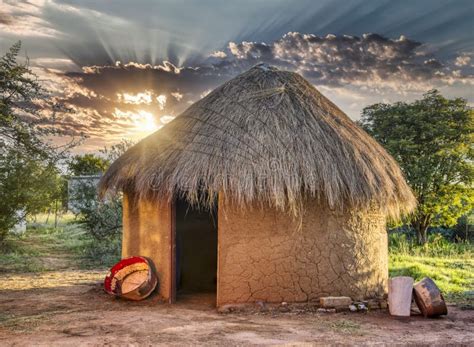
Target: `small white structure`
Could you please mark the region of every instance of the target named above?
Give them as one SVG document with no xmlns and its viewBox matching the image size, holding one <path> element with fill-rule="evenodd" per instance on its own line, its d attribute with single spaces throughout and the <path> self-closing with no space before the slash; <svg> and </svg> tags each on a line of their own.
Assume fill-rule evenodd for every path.
<svg viewBox="0 0 474 347">
<path fill-rule="evenodd" d="M 68 179 L 68 210 L 76 214 L 80 212 L 81 208 L 85 207 L 90 203 L 97 200 L 97 186 L 99 181 L 101 177 L 100 175 L 86 175 L 82 176 L 73 176 Z"/>
<path fill-rule="evenodd" d="M 25 216 L 25 210 L 17 210 L 16 213 L 19 219 L 19 221 L 13 228 L 12 232 L 18 235 L 20 235 L 26 232 L 27 224 Z"/>
</svg>

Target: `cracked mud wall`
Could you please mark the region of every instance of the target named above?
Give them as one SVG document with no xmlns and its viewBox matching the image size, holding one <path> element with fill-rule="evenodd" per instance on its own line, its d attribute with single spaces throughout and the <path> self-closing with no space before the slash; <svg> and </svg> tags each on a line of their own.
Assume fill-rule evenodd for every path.
<svg viewBox="0 0 474 347">
<path fill-rule="evenodd" d="M 382 296 L 387 292 L 388 269 L 388 247 L 384 216 L 377 213 L 337 213 L 313 201 L 306 202 L 304 215 L 298 219 L 294 219 L 286 214 L 269 207 L 256 206 L 244 209 L 233 207 L 219 199 L 218 250 L 218 284 L 217 305 L 260 301 L 269 302 L 303 302 L 316 300 L 323 295 L 350 296 L 355 300 L 365 298 L 373 298 Z"/>
<path fill-rule="evenodd" d="M 172 209 L 171 204 L 165 201 L 158 203 L 144 200 L 136 201 L 133 198 L 133 194 L 128 193 L 124 193 L 123 202 L 123 228 L 122 251 L 122 258 L 137 255 L 148 257 L 152 259 L 157 271 L 159 281 L 158 288 L 159 295 L 165 300 L 170 299 L 171 277 L 170 269 L 171 251 Z"/>
</svg>

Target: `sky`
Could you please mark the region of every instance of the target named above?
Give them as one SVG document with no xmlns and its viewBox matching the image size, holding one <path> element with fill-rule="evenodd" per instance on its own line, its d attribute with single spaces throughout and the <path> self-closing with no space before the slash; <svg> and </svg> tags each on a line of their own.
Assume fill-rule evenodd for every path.
<svg viewBox="0 0 474 347">
<path fill-rule="evenodd" d="M 463 97 L 474 106 L 474 1 L 470 0 L 311 0 L 238 0 L 234 1 L 204 0 L 199 1 L 183 0 L 32 0 L 28 1 L 0 0 L 0 55 L 4 54 L 14 42 L 22 40 L 22 59 L 28 57 L 30 65 L 54 98 L 72 110 L 61 118 L 60 126 L 72 136 L 86 135 L 86 139 L 77 151 L 92 152 L 126 139 L 136 141 L 162 127 L 190 105 L 219 85 L 260 62 L 265 62 L 284 69 L 300 73 L 354 120 L 358 119 L 364 106 L 381 102 L 413 101 L 434 87 L 449 97 Z"/>
</svg>

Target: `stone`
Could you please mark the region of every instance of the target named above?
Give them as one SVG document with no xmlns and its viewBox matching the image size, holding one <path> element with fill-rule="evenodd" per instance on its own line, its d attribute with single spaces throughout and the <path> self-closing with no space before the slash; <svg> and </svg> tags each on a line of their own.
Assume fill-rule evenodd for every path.
<svg viewBox="0 0 474 347">
<path fill-rule="evenodd" d="M 381 299 L 379 304 L 381 309 L 387 309 L 388 307 L 387 300 L 383 299 L 382 301 Z"/>
<path fill-rule="evenodd" d="M 223 314 L 232 312 L 233 306 L 231 305 L 222 305 L 217 308 L 217 312 L 219 313 L 223 313 Z"/>
<path fill-rule="evenodd" d="M 348 307 L 351 303 L 352 305 L 352 298 L 343 296 L 339 297 L 334 297 L 328 296 L 330 297 L 321 297 L 320 300 L 320 304 L 322 308 L 331 308 Z"/>
<path fill-rule="evenodd" d="M 357 306 L 357 309 L 360 311 L 366 311 L 368 310 L 367 306 L 363 303 L 359 303 Z"/>
<path fill-rule="evenodd" d="M 240 312 L 244 312 L 252 308 L 252 306 L 248 304 L 224 304 L 226 305 L 222 305 L 217 308 L 217 312 L 226 314 L 227 313 Z"/>
<path fill-rule="evenodd" d="M 373 299 L 368 301 L 367 307 L 372 310 L 373 309 L 379 309 L 380 307 L 380 305 L 379 300 L 378 300 Z"/>
<path fill-rule="evenodd" d="M 322 308 L 318 308 L 316 312 L 319 313 L 335 313 L 337 312 L 335 308 L 327 308 L 329 309 Z"/>
<path fill-rule="evenodd" d="M 266 303 L 262 301 L 258 301 L 255 303 L 258 309 L 262 312 L 264 312 L 268 310 Z"/>
<path fill-rule="evenodd" d="M 352 304 L 350 305 L 349 306 L 349 310 L 352 312 L 356 312 L 358 310 L 356 306 Z"/>
<path fill-rule="evenodd" d="M 285 306 L 279 306 L 278 310 L 281 312 L 285 313 L 286 312 L 290 312 L 291 310 L 289 306 L 287 305 Z"/>
</svg>

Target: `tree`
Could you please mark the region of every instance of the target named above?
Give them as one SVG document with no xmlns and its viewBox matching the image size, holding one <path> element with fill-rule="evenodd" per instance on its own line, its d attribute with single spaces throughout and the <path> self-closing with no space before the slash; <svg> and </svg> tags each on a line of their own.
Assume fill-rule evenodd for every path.
<svg viewBox="0 0 474 347">
<path fill-rule="evenodd" d="M 101 202 L 97 195 L 97 188 L 94 182 L 85 180 L 77 188 L 75 194 L 75 199 L 82 202 L 78 205 L 79 214 L 77 223 L 83 226 L 91 235 L 97 239 L 106 239 L 115 236 L 121 232 L 122 224 L 122 201 L 121 196 L 116 196 L 110 197 Z M 96 165 L 84 165 L 79 167 L 93 168 L 86 173 L 91 174 L 95 169 L 102 168 L 104 172 L 109 165 L 133 145 L 132 141 L 123 140 L 123 141 L 108 148 L 106 147 L 100 152 L 103 157 L 94 156 L 94 158 L 99 158 L 102 160 L 87 160 L 87 162 L 100 163 Z"/>
<path fill-rule="evenodd" d="M 473 138 L 473 112 L 463 98 L 448 99 L 444 97 L 435 89 L 425 94 L 423 98 L 412 103 L 399 102 L 392 104 L 378 103 L 363 109 L 360 125 L 380 143 L 384 146 L 399 163 L 418 200 L 418 207 L 410 219 L 410 223 L 417 233 L 418 241 L 421 245 L 427 241 L 427 230 L 429 226 L 443 225 L 448 226 L 454 225 L 459 217 L 472 209 L 474 205 L 474 194 L 472 188 L 474 169 L 472 162 L 474 157 Z"/>
<path fill-rule="evenodd" d="M 0 154 L 0 243 L 14 226 L 28 215 L 34 214 L 45 210 L 58 195 L 61 188 L 59 180 L 61 180 L 58 170 L 54 165 L 45 163 L 25 157 L 14 151 Z"/>
<path fill-rule="evenodd" d="M 51 203 L 51 199 L 57 191 L 55 184 L 58 173 L 56 163 L 61 160 L 70 148 L 78 143 L 74 138 L 64 146 L 55 147 L 47 138 L 56 135 L 64 135 L 57 123 L 59 115 L 66 110 L 55 103 L 39 82 L 37 77 L 28 66 L 28 60 L 23 64 L 16 62 L 22 44 L 16 43 L 4 56 L 0 57 L 0 244 L 11 228 L 28 214 L 37 211 Z"/>
<path fill-rule="evenodd" d="M 73 157 L 68 166 L 71 174 L 76 176 L 87 175 L 98 175 L 104 172 L 110 164 L 109 160 L 93 154 L 86 154 L 82 155 L 77 155 Z"/>
</svg>

